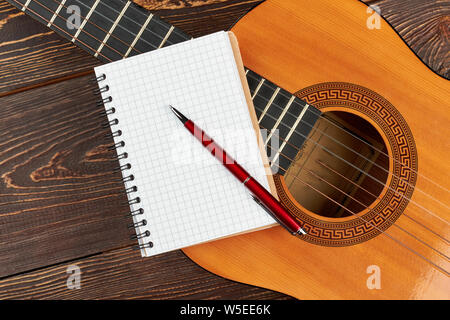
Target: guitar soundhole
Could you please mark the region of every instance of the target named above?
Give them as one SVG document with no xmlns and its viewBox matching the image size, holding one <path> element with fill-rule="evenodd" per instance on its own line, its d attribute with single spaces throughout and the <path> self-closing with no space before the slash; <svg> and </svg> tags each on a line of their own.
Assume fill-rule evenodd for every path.
<svg viewBox="0 0 450 320">
<path fill-rule="evenodd" d="M 323 113 L 323 117 L 318 120 L 309 138 L 303 149 L 292 163 L 284 176 L 285 183 L 292 197 L 306 209 L 318 215 L 329 218 L 342 218 L 353 216 L 367 208 L 378 199 L 387 181 L 389 169 L 389 157 L 386 156 L 388 151 L 381 135 L 370 123 L 357 115 L 348 112 L 332 111 Z"/>
<path fill-rule="evenodd" d="M 316 84 L 298 91 L 295 95 L 321 111 L 325 117 L 317 124 L 323 126 L 322 121 L 336 121 L 358 139 L 344 142 L 369 160 L 357 160 L 355 154 L 327 137 L 321 137 L 317 129 L 312 132 L 311 139 L 320 139 L 320 143 L 329 146 L 319 155 L 319 145 L 310 140 L 297 155 L 295 160 L 304 165 L 304 177 L 321 189 L 304 188 L 302 193 L 286 185 L 287 173 L 274 175 L 274 180 L 278 196 L 282 202 L 300 222 L 308 234 L 301 239 L 318 245 L 331 246 L 343 246 L 354 245 L 372 239 L 388 228 L 401 216 L 413 193 L 418 171 L 417 152 L 413 136 L 406 121 L 394 106 L 386 99 L 370 89 L 355 84 L 342 82 L 329 82 Z M 346 196 L 325 182 L 338 183 L 339 188 L 346 191 Z M 289 171 L 294 170 L 298 165 L 288 167 Z M 338 154 L 344 161 L 335 158 Z M 330 167 L 339 174 L 331 172 Z M 361 141 L 366 141 L 372 148 Z M 378 151 L 370 150 L 376 147 Z M 347 209 L 342 209 L 343 203 Z M 369 205 L 368 209 L 362 210 Z"/>
</svg>

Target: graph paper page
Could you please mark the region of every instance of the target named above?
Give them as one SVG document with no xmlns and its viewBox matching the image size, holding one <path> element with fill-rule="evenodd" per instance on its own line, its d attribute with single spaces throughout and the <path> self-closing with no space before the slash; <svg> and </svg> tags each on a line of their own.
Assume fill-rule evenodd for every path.
<svg viewBox="0 0 450 320">
<path fill-rule="evenodd" d="M 151 241 L 154 247 L 142 249 L 142 256 L 150 256 L 235 234 L 272 225 L 275 221 L 251 199 L 244 186 L 233 176 L 188 132 L 170 110 L 169 105 L 174 106 L 203 129 L 263 185 L 268 189 L 268 183 L 256 137 L 252 124 L 229 36 L 225 31 L 210 35 L 95 68 L 96 75 L 106 74 L 106 79 L 99 83 L 100 87 L 109 85 L 109 91 L 102 94 L 104 98 L 111 96 L 114 100 L 104 108 L 114 107 L 116 112 L 108 116 L 109 120 L 118 119 L 120 124 L 112 127 L 112 131 L 121 130 L 122 135 L 115 138 L 115 142 L 125 141 L 125 146 L 118 153 L 127 152 L 128 158 L 120 160 L 120 165 L 131 164 L 131 169 L 123 171 L 123 177 L 133 175 L 136 179 L 126 183 L 126 187 L 137 186 L 138 191 L 129 195 L 129 199 L 140 197 L 141 203 L 131 205 L 131 210 L 144 209 L 144 213 L 135 217 L 135 222 L 146 220 L 147 224 L 135 230 L 139 234 L 149 230 L 151 235 L 140 240 L 141 244 Z"/>
</svg>

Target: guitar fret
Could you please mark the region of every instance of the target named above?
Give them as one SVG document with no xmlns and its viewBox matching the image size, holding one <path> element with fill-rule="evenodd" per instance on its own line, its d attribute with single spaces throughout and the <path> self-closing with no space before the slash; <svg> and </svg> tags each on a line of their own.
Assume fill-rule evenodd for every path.
<svg viewBox="0 0 450 320">
<path fill-rule="evenodd" d="M 126 58 L 131 52 L 144 31 L 147 27 L 153 17 L 153 14 L 150 13 L 150 14 L 145 22 L 142 26 L 140 30 L 136 36 L 125 54 L 123 58 Z"/>
<path fill-rule="evenodd" d="M 74 42 L 76 42 L 75 41 L 81 32 L 83 28 L 86 24 L 88 20 L 94 11 L 98 4 L 99 4 L 100 0 L 96 0 L 94 4 L 89 11 L 85 18 L 84 18 L 82 23 L 73 37 L 71 41 Z"/>
<path fill-rule="evenodd" d="M 159 48 L 163 47 L 163 46 L 169 37 L 172 32 L 173 32 L 174 28 L 174 26 L 171 26 L 169 30 L 158 47 Z"/>
<path fill-rule="evenodd" d="M 164 46 L 175 44 L 189 40 L 190 37 L 189 37 L 175 28 L 173 30 L 169 36 Z"/>
<path fill-rule="evenodd" d="M 277 87 L 272 96 L 265 107 L 258 121 L 260 123 L 261 121 L 264 117 L 271 104 L 272 104 L 277 95 L 281 88 Z"/>
<path fill-rule="evenodd" d="M 253 100 L 262 86 L 265 80 L 265 78 L 262 78 L 256 88 L 252 96 L 252 100 Z"/>
<path fill-rule="evenodd" d="M 276 162 L 276 161 L 286 145 L 292 135 L 295 131 L 297 127 L 298 123 L 299 124 L 307 110 L 309 106 L 307 103 L 304 108 L 300 114 L 284 140 L 282 144 L 274 157 L 271 163 Z"/>
<path fill-rule="evenodd" d="M 270 140 L 276 129 L 278 127 L 285 115 L 288 111 L 291 105 L 295 99 L 295 96 L 292 96 L 287 104 L 284 109 L 282 113 L 273 127 L 270 131 L 270 133 L 267 138 L 264 144 L 266 146 L 269 140 Z"/>
<path fill-rule="evenodd" d="M 94 55 L 96 58 L 100 52 L 103 48 L 106 43 L 121 19 L 130 5 L 131 3 L 129 0 L 125 5 L 123 9 L 121 11 L 119 15 L 114 22 L 112 26 L 106 35 L 104 39 L 98 48 Z"/>
<path fill-rule="evenodd" d="M 63 7 L 66 1 L 67 0 L 62 0 L 55 12 L 51 19 L 49 21 L 47 25 L 49 28 L 52 25 L 59 13 Z"/>
<path fill-rule="evenodd" d="M 32 0 L 27 0 L 25 4 L 23 6 L 21 10 L 22 10 L 24 13 L 30 3 L 31 1 Z"/>
</svg>

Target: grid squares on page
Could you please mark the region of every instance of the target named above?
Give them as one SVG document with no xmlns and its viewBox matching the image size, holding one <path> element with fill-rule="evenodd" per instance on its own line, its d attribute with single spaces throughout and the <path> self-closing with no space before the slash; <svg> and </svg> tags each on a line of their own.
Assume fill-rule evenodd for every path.
<svg viewBox="0 0 450 320">
<path fill-rule="evenodd" d="M 258 180 L 268 188 L 267 180 L 256 140 L 228 34 L 223 31 L 211 35 L 175 45 L 96 68 L 96 73 L 106 73 L 110 92 L 117 110 L 114 116 L 119 119 L 119 126 L 123 133 L 122 138 L 126 143 L 125 150 L 130 157 L 125 160 L 133 165 L 129 173 L 135 176 L 133 183 L 139 188 L 135 195 L 141 198 L 140 206 L 144 209 L 147 225 L 136 232 L 144 232 L 147 228 L 151 233 L 150 239 L 154 244 L 153 248 L 145 250 L 144 255 L 153 255 L 253 229 L 273 224 L 273 220 L 252 201 L 241 184 L 189 134 L 168 108 L 169 103 L 178 108 L 201 127 L 228 151 L 232 147 L 232 155 Z M 250 164 L 247 157 L 250 152 L 258 159 Z M 187 161 L 188 156 L 196 155 L 193 162 Z M 178 153 L 187 147 L 191 153 Z M 240 132 L 246 139 L 232 135 Z"/>
</svg>

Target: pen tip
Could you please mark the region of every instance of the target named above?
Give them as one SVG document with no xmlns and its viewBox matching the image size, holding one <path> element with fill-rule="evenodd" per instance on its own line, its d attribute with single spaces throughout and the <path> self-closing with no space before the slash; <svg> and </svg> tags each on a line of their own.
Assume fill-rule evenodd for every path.
<svg viewBox="0 0 450 320">
<path fill-rule="evenodd" d="M 307 234 L 306 231 L 304 231 L 301 227 L 297 232 L 297 234 L 302 235 L 306 235 Z"/>
<path fill-rule="evenodd" d="M 172 111 L 178 118 L 183 124 L 187 122 L 188 120 L 183 114 L 171 105 L 169 105 L 169 107 Z"/>
</svg>

